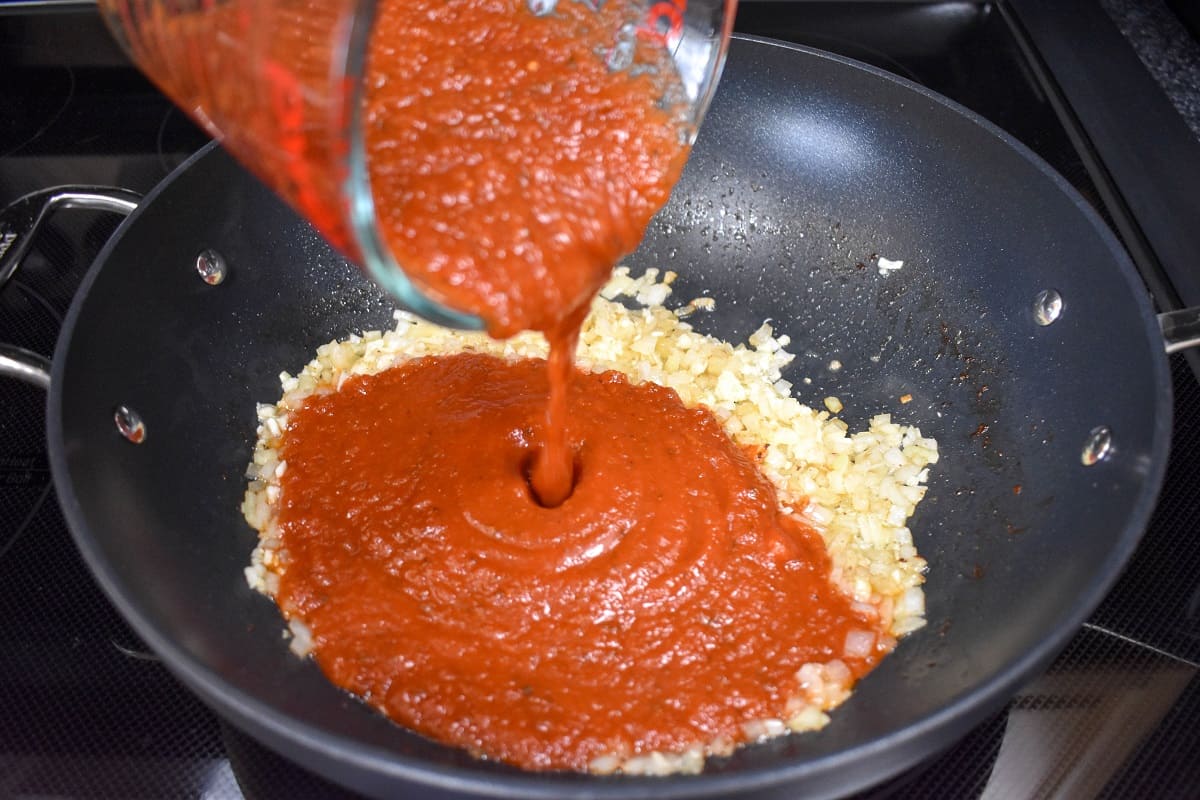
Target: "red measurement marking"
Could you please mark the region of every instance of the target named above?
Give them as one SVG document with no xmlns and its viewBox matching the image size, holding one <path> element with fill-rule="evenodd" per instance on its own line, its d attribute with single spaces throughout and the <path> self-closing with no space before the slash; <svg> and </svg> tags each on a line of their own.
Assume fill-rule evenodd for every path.
<svg viewBox="0 0 1200 800">
<path fill-rule="evenodd" d="M 661 0 L 650 7 L 638 31 L 639 35 L 665 47 L 675 45 L 682 36 L 683 26 L 683 16 L 687 6 L 687 0 Z"/>
</svg>

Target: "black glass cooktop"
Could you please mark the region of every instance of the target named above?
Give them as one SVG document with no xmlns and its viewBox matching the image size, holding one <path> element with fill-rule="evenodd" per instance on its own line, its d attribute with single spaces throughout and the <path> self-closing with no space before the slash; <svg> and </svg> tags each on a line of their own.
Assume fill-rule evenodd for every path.
<svg viewBox="0 0 1200 800">
<path fill-rule="evenodd" d="M 122 621 L 93 582 L 65 528 L 48 474 L 41 391 L 0 380 L 0 797 L 117 798 L 199 797 L 203 798 L 349 796 L 230 729 L 176 682 Z M 1176 426 L 1166 488 L 1143 544 L 1118 586 L 1046 674 L 1028 683 L 1005 709 L 935 759 L 861 796 L 981 798 L 1196 796 L 1200 776 L 1200 491 L 1200 387 L 1184 359 L 1174 356 Z M 146 192 L 206 140 L 120 56 L 87 3 L 0 5 L 0 205 L 52 184 L 105 184 Z M 1112 194 L 1108 173 L 1087 140 L 1016 9 L 989 3 L 743 2 L 739 30 L 812 45 L 875 64 L 951 97 L 1008 130 L 1063 173 L 1123 236 L 1136 229 Z M 0 289 L 0 340 L 49 355 L 74 288 L 118 219 L 104 212 L 74 211 L 54 215 L 13 280 Z"/>
</svg>

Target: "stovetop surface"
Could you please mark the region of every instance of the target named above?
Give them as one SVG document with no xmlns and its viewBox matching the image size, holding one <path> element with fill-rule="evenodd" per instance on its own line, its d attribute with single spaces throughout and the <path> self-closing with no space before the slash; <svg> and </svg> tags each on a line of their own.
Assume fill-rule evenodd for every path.
<svg viewBox="0 0 1200 800">
<path fill-rule="evenodd" d="M 50 483 L 44 437 L 44 395 L 30 387 L 0 380 L 0 797 L 126 798 L 351 797 L 263 748 L 222 722 L 176 682 L 124 623 L 92 580 L 70 539 Z M 860 797 L 1077 797 L 1194 796 L 1200 782 L 1200 499 L 1200 387 L 1184 359 L 1173 356 L 1176 424 L 1166 486 L 1146 537 L 1122 580 L 1046 674 L 1032 681 L 1005 708 L 943 754 Z M 206 139 L 122 59 L 89 9 L 53 13 L 36 9 L 0 14 L 0 67 L 8 83 L 0 92 L 9 111 L 0 117 L 0 206 L 32 190 L 59 184 L 109 184 L 146 192 Z M 875 64 L 949 96 L 1008 130 L 1058 169 L 1111 222 L 1111 215 L 1021 46 L 1011 20 L 994 5 L 969 3 L 746 3 L 738 16 L 739 30 L 808 44 Z M 99 212 L 66 212 L 53 216 L 15 279 L 0 292 L 0 339 L 49 355 L 74 290 L 95 254 L 120 220 Z"/>
</svg>

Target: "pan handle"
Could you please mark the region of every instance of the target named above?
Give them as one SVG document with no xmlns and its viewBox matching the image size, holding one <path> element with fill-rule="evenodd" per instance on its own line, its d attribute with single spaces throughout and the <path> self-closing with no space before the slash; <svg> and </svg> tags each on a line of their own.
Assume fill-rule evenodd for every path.
<svg viewBox="0 0 1200 800">
<path fill-rule="evenodd" d="M 0 343 L 0 376 L 18 379 L 47 391 L 50 387 L 50 360 L 41 355 L 25 349 L 11 345 Z"/>
<path fill-rule="evenodd" d="M 1200 307 L 1191 307 L 1158 314 L 1159 325 L 1163 335 L 1166 352 L 1169 354 L 1200 345 Z"/>
<path fill-rule="evenodd" d="M 95 186 L 56 186 L 24 195 L 0 211 L 0 292 L 17 271 L 42 225 L 56 210 L 69 208 L 107 211 L 127 215 L 136 208 L 141 199 L 140 194 L 124 189 Z M 0 377 L 12 377 L 47 390 L 50 385 L 50 362 L 39 354 L 11 345 L 0 343 Z"/>
</svg>

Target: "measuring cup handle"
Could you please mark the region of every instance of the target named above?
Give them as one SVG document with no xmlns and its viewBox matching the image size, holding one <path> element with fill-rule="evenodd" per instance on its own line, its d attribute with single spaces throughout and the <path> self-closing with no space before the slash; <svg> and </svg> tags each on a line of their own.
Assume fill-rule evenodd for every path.
<svg viewBox="0 0 1200 800">
<path fill-rule="evenodd" d="M 0 292 L 17 271 L 42 225 L 55 210 L 69 208 L 107 211 L 127 215 L 136 208 L 142 197 L 138 193 L 119 188 L 95 186 L 57 186 L 30 193 L 19 198 L 0 211 Z M 45 357 L 22 348 L 0 342 L 0 376 L 15 378 L 48 390 L 50 385 L 50 362 Z"/>
</svg>

